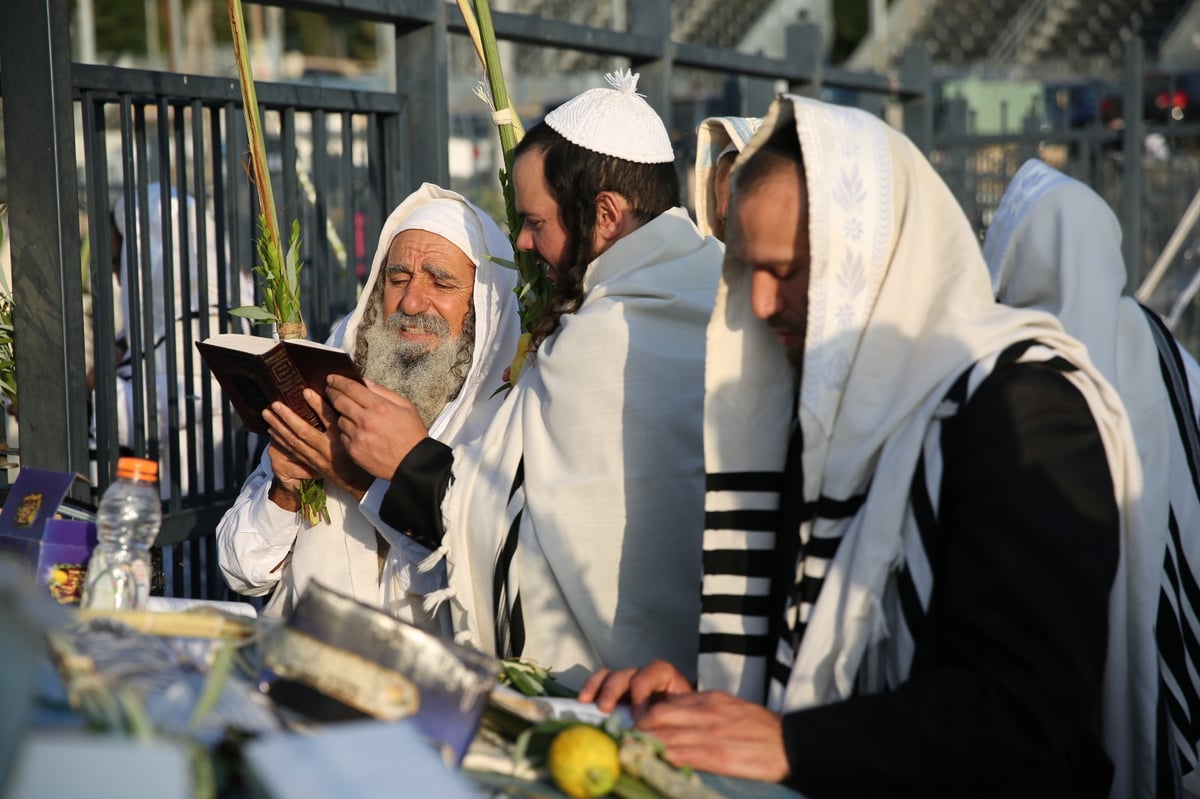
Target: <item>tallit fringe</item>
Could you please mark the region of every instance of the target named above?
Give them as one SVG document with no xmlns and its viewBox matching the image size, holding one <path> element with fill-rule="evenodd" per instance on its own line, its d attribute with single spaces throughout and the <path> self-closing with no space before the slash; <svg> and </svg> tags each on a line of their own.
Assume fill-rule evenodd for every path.
<svg viewBox="0 0 1200 799">
<path fill-rule="evenodd" d="M 417 565 L 417 571 L 422 574 L 430 572 L 440 563 L 445 559 L 449 551 L 447 544 L 442 544 Z"/>
<path fill-rule="evenodd" d="M 448 587 L 431 592 L 424 597 L 422 605 L 424 611 L 431 615 L 435 614 L 443 603 L 457 596 L 457 589 L 452 587 Z"/>
</svg>

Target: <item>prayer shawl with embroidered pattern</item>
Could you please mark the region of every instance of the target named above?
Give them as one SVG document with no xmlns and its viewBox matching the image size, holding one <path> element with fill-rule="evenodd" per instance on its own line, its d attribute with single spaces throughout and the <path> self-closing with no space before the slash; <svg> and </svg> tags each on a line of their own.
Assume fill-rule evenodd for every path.
<svg viewBox="0 0 1200 799">
<path fill-rule="evenodd" d="M 738 161 L 743 162 L 780 128 L 795 126 L 805 163 L 810 237 L 808 315 L 799 393 L 781 345 L 750 309 L 750 272 L 727 259 L 709 331 L 705 413 L 706 523 L 699 685 L 763 702 L 768 667 L 773 669 L 768 706 L 782 713 L 895 687 L 908 677 L 914 651 L 909 626 L 928 610 L 934 579 L 909 498 L 915 475 L 922 469 L 933 509 L 938 508 L 940 419 L 955 412 L 951 387 L 965 386 L 965 400 L 1012 345 L 1036 340 L 1019 358 L 1064 363 L 1063 374 L 1088 402 L 1105 446 L 1126 536 L 1140 525 L 1141 476 L 1127 419 L 1116 393 L 1092 366 L 1083 347 L 1049 314 L 996 305 L 976 238 L 952 194 L 908 139 L 867 113 L 793 96 L 780 96 Z M 775 641 L 768 635 L 771 564 L 788 440 L 796 422 L 801 436 L 804 520 L 796 534 L 810 554 L 798 563 L 795 595 L 816 599 L 787 609 L 789 628 Z M 1127 574 L 1120 569 L 1112 593 L 1113 633 L 1125 635 Z M 1111 754 L 1127 774 L 1132 747 Z M 1124 674 L 1128 665 L 1117 658 L 1107 664 L 1115 676 Z M 1106 707 L 1107 713 L 1133 713 L 1134 704 Z"/>
<path fill-rule="evenodd" d="M 1200 369 L 1193 358 L 1181 349 L 1158 318 L 1123 293 L 1126 281 L 1119 222 L 1107 203 L 1090 188 L 1035 159 L 1024 164 L 1013 179 L 988 230 L 983 249 L 997 298 L 1007 304 L 1052 312 L 1085 345 L 1094 364 L 1117 388 L 1129 416 L 1143 472 L 1145 529 L 1127 555 L 1132 575 L 1135 565 L 1140 577 L 1130 579 L 1130 600 L 1143 630 L 1155 629 L 1157 645 L 1147 636 L 1127 640 L 1111 637 L 1111 644 L 1131 647 L 1130 657 L 1140 662 L 1139 675 L 1152 676 L 1156 660 L 1162 669 L 1155 683 L 1109 684 L 1110 693 L 1131 692 L 1142 702 L 1157 702 L 1168 729 L 1138 728 L 1134 731 L 1139 758 L 1154 757 L 1155 768 L 1138 769 L 1137 795 L 1165 797 L 1180 795 L 1179 778 L 1196 767 L 1200 719 L 1200 579 L 1195 567 L 1200 566 L 1200 444 L 1195 431 Z M 1155 705 L 1148 705 L 1135 717 L 1145 722 L 1155 719 Z M 1108 722 L 1120 725 L 1130 722 L 1109 717 Z M 1153 751 L 1145 747 L 1149 740 L 1157 742 Z"/>
<path fill-rule="evenodd" d="M 577 685 L 597 667 L 635 667 L 656 656 L 692 673 L 696 661 L 703 495 L 702 411 L 705 328 L 712 306 L 721 259 L 720 243 L 701 237 L 684 210 L 676 207 L 615 242 L 587 268 L 582 303 L 541 346 L 482 439 L 454 449 L 453 481 L 443 502 L 449 604 L 458 640 L 500 656 L 523 656 L 555 670 L 568 684 Z"/>
</svg>

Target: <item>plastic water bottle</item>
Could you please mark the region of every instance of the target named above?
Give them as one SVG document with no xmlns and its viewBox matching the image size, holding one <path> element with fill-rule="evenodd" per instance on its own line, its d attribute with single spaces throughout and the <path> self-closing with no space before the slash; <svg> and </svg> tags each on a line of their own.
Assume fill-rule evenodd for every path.
<svg viewBox="0 0 1200 799">
<path fill-rule="evenodd" d="M 158 465 L 155 461 L 132 457 L 121 457 L 118 462 L 117 480 L 108 487 L 102 496 L 97 510 L 97 530 L 98 542 L 89 561 L 81 605 L 85 608 L 132 609 L 145 608 L 149 597 L 151 568 L 150 549 L 156 538 L 162 521 L 162 507 L 157 487 Z"/>
</svg>

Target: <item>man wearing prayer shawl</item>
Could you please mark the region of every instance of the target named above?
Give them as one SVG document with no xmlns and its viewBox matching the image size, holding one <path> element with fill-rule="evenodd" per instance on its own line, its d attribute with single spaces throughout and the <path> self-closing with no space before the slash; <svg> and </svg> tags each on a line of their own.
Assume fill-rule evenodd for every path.
<svg viewBox="0 0 1200 799">
<path fill-rule="evenodd" d="M 502 403 L 495 395 L 519 335 L 514 273 L 492 259 L 512 259 L 510 242 L 490 217 L 457 193 L 426 183 L 402 202 L 385 221 L 370 272 L 355 311 L 334 329 L 327 342 L 352 354 L 367 378 L 411 396 L 436 439 L 452 445 L 479 436 Z M 272 429 L 272 444 L 217 528 L 220 566 L 231 589 L 250 596 L 271 595 L 263 615 L 286 615 L 311 580 L 423 626 L 437 626 L 439 622 L 422 610 L 421 597 L 444 586 L 443 570 L 416 568 L 430 553 L 409 539 L 397 539 L 390 546 L 377 536 L 373 521 L 359 509 L 363 496 L 387 489 L 348 461 L 339 445 L 333 410 L 313 391 L 305 395 L 326 423 L 327 433 L 321 433 L 280 404 L 264 414 Z M 300 477 L 324 477 L 329 521 L 309 527 L 300 518 L 294 485 Z M 451 330 L 452 317 L 462 330 Z"/>
<path fill-rule="evenodd" d="M 1128 770 L 1134 752 L 1102 743 L 1101 715 L 1128 709 L 1102 700 L 1106 668 L 1123 679 L 1128 665 L 1119 655 L 1105 662 L 1109 635 L 1131 635 L 1122 549 L 1140 526 L 1141 477 L 1127 417 L 1115 392 L 1051 314 L 996 305 L 977 241 L 954 197 L 910 141 L 868 113 L 781 95 L 735 166 L 727 257 L 708 336 L 705 413 L 706 527 L 698 691 L 665 664 L 593 677 L 580 695 L 606 708 L 628 695 L 639 727 L 661 738 L 673 762 L 742 777 L 786 782 L 809 796 L 1102 796 L 1112 783 L 1114 795 L 1131 795 Z"/>
<path fill-rule="evenodd" d="M 734 161 L 761 124 L 761 118 L 727 117 L 707 117 L 697 129 L 697 147 L 694 171 L 694 202 L 698 229 L 705 235 L 711 235 L 724 242 L 729 193 L 729 178 Z"/>
<path fill-rule="evenodd" d="M 1135 717 L 1156 725 L 1137 728 L 1142 746 L 1153 740 L 1154 749 L 1140 751 L 1155 764 L 1140 774 L 1139 793 L 1161 797 L 1181 796 L 1180 778 L 1196 768 L 1200 714 L 1200 627 L 1200 598 L 1191 587 L 1199 584 L 1200 548 L 1200 436 L 1197 432 L 1197 402 L 1200 397 L 1200 365 L 1181 348 L 1159 318 L 1122 292 L 1126 281 L 1119 222 L 1107 203 L 1090 188 L 1035 159 L 1021 166 L 1003 197 L 982 246 L 997 300 L 1016 307 L 1035 308 L 1054 314 L 1067 330 L 1087 346 L 1090 359 L 1119 392 L 1130 419 L 1143 472 L 1143 510 L 1147 531 L 1126 554 L 1132 574 L 1136 566 L 1142 576 L 1130 580 L 1130 604 L 1136 607 L 1144 629 L 1155 628 L 1155 637 L 1127 641 L 1111 634 L 1110 647 L 1125 645 L 1147 679 L 1139 686 L 1110 685 L 1112 692 L 1134 692 L 1141 704 Z M 1129 729 L 1132 719 L 1109 718 L 1110 723 Z"/>
<path fill-rule="evenodd" d="M 528 132 L 517 151 L 514 170 L 517 210 L 525 218 L 518 246 L 537 252 L 555 281 L 554 309 L 533 333 L 537 351 L 481 439 L 451 449 L 429 439 L 401 400 L 333 378 L 330 391 L 351 456 L 376 476 L 392 478 L 392 489 L 381 505 L 382 532 L 394 542 L 406 533 L 444 554 L 449 584 L 443 595 L 458 640 L 501 657 L 528 657 L 576 687 L 596 668 L 631 666 L 659 656 L 690 672 L 696 661 L 703 520 L 703 456 L 701 440 L 705 329 L 714 299 L 721 258 L 719 243 L 700 234 L 680 204 L 680 189 L 668 133 L 657 115 L 636 92 L 636 75 L 608 75 L 612 88 L 590 90 L 559 107 Z"/>
</svg>

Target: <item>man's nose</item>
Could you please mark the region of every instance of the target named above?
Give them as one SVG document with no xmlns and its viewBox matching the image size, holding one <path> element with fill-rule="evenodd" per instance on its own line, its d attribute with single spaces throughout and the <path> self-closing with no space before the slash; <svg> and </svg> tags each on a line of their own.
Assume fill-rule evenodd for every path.
<svg viewBox="0 0 1200 799">
<path fill-rule="evenodd" d="M 751 308 L 757 318 L 765 320 L 782 310 L 779 287 L 779 280 L 769 272 L 761 270 L 757 270 L 752 273 L 751 286 Z"/>
<path fill-rule="evenodd" d="M 411 316 L 426 311 L 429 306 L 429 296 L 427 290 L 416 281 L 410 281 L 406 288 L 400 303 L 400 309 L 406 314 Z"/>
<path fill-rule="evenodd" d="M 534 246 L 533 237 L 527 226 L 523 223 L 516 242 L 517 248 L 522 251 L 534 251 Z"/>
</svg>

